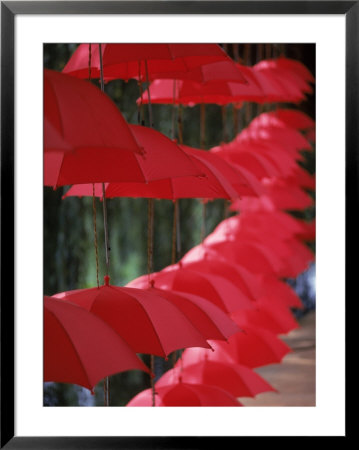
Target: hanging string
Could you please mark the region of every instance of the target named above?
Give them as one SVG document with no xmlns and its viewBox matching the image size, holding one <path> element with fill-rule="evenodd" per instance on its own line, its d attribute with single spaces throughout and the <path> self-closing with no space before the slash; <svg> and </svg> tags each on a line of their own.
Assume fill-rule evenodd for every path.
<svg viewBox="0 0 359 450">
<path fill-rule="evenodd" d="M 267 43 L 265 46 L 265 55 L 266 59 L 271 59 L 272 53 L 272 47 L 270 43 Z"/>
<path fill-rule="evenodd" d="M 151 285 L 151 274 L 153 270 L 153 228 L 154 212 L 154 208 L 153 199 L 149 197 L 148 202 L 148 230 L 147 253 L 147 262 L 148 282 L 149 288 Z M 154 377 L 151 376 L 152 405 L 154 408 L 155 404 L 155 384 Z M 154 355 L 150 355 L 150 369 L 152 374 L 156 373 L 155 372 L 155 359 Z"/>
<path fill-rule="evenodd" d="M 106 275 L 110 274 L 109 273 L 109 253 L 110 249 L 108 239 L 108 232 L 107 213 L 106 198 L 105 189 L 105 185 L 106 184 L 102 183 L 103 207 L 104 226 L 105 232 L 105 241 L 106 263 Z M 110 403 L 109 382 L 109 377 L 104 377 L 104 405 L 108 407 Z M 104 83 L 103 68 L 102 49 L 102 45 L 98 44 L 99 48 L 100 70 L 100 77 L 101 91 L 104 92 Z"/>
<path fill-rule="evenodd" d="M 172 118 L 171 131 L 171 135 L 172 139 L 175 139 L 175 129 L 176 103 L 176 79 L 174 79 L 173 82 L 173 95 L 172 114 Z"/>
<path fill-rule="evenodd" d="M 206 235 L 206 203 L 203 199 L 202 204 L 202 218 L 201 235 L 201 242 L 203 243 L 204 240 Z"/>
<path fill-rule="evenodd" d="M 141 60 L 139 60 L 138 63 L 138 84 L 140 92 L 140 104 L 138 107 L 138 124 L 140 125 L 144 125 L 143 120 L 143 90 L 141 72 Z"/>
<path fill-rule="evenodd" d="M 183 145 L 183 109 L 181 104 L 179 104 L 178 109 L 178 130 L 179 144 L 182 145 Z"/>
<path fill-rule="evenodd" d="M 205 148 L 205 136 L 206 122 L 206 118 L 205 114 L 206 106 L 204 103 L 201 103 L 200 106 L 200 148 L 203 149 Z"/>
<path fill-rule="evenodd" d="M 148 202 L 148 225 L 147 254 L 147 265 L 148 281 L 149 287 L 151 284 L 151 274 L 153 270 L 153 230 L 154 212 L 154 208 L 153 199 L 149 197 Z"/>
<path fill-rule="evenodd" d="M 99 268 L 98 247 L 97 233 L 96 216 L 96 202 L 95 189 L 95 185 L 93 182 L 93 200 L 92 204 L 93 208 L 93 218 L 94 238 L 95 253 L 96 263 L 96 274 L 97 286 L 99 289 Z"/>
<path fill-rule="evenodd" d="M 93 218 L 94 240 L 95 251 L 96 267 L 96 274 L 97 286 L 99 289 L 99 270 L 98 249 L 97 231 L 96 218 L 96 210 L 95 185 L 93 182 L 93 199 L 92 203 L 93 211 Z M 89 48 L 88 69 L 88 78 L 90 82 L 91 80 L 91 74 L 92 52 L 92 46 L 90 42 L 89 44 Z"/>
<path fill-rule="evenodd" d="M 152 400 L 152 407 L 154 407 L 156 406 L 155 399 L 156 392 L 155 391 L 155 377 L 152 377 L 151 375 L 151 382 Z M 150 365 L 151 373 L 154 374 L 154 373 L 155 367 L 154 369 L 155 364 L 154 363 L 155 359 L 154 355 L 150 355 Z"/>
<path fill-rule="evenodd" d="M 146 79 L 147 85 L 148 103 L 149 113 L 150 127 L 153 128 L 154 128 L 153 118 L 152 109 L 151 99 L 150 92 L 150 87 L 148 71 L 148 67 L 147 60 L 144 61 L 145 65 Z"/>
<path fill-rule="evenodd" d="M 176 263 L 177 255 L 177 224 L 178 200 L 176 199 L 173 204 L 174 205 L 173 218 L 172 239 L 172 244 L 171 263 L 172 265 Z"/>
<path fill-rule="evenodd" d="M 227 124 L 226 121 L 226 106 L 224 105 L 223 104 L 221 108 L 222 112 L 222 122 L 223 138 L 223 142 L 228 142 Z"/>
<path fill-rule="evenodd" d="M 106 184 L 102 183 L 103 205 L 104 226 L 105 238 L 105 244 L 106 266 L 106 275 L 109 275 L 109 269 L 110 255 L 109 257 L 110 250 L 108 232 L 107 214 L 107 210 L 105 190 L 105 185 Z M 100 70 L 100 77 L 101 91 L 104 92 L 104 81 L 103 66 L 102 49 L 102 45 L 98 43 L 99 47 Z"/>
</svg>

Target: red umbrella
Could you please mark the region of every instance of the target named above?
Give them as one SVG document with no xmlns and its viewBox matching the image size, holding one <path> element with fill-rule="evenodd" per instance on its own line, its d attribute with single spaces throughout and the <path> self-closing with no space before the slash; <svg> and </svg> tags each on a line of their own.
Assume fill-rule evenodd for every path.
<svg viewBox="0 0 359 450">
<path fill-rule="evenodd" d="M 276 64 L 278 68 L 288 69 L 295 73 L 299 76 L 304 80 L 310 83 L 315 83 L 315 79 L 312 74 L 306 66 L 301 62 L 300 61 L 288 58 L 282 56 L 282 57 L 276 59 Z"/>
<path fill-rule="evenodd" d="M 137 353 L 147 353 L 164 357 L 175 350 L 191 346 L 202 346 L 209 348 L 208 343 L 184 313 L 174 302 L 147 290 L 113 286 L 109 285 L 109 277 L 105 276 L 106 284 L 97 288 L 75 290 L 57 294 L 53 297 L 74 303 L 91 312 L 102 319 L 124 338 Z"/>
<path fill-rule="evenodd" d="M 300 299 L 294 290 L 285 282 L 273 276 L 267 275 L 260 275 L 260 282 L 261 296 L 273 301 L 277 301 L 280 299 L 287 307 L 303 308 L 303 305 Z"/>
<path fill-rule="evenodd" d="M 120 112 L 112 101 L 98 89 L 89 82 L 80 80 L 52 71 L 44 69 L 44 84 L 45 150 L 51 146 L 51 138 L 49 143 L 48 124 L 59 133 L 59 137 L 74 151 L 56 152 L 45 151 L 44 158 L 44 178 L 45 185 L 55 185 L 66 184 L 68 180 L 58 180 L 59 170 L 64 170 L 69 159 L 73 164 L 80 163 L 75 179 L 78 183 L 85 172 L 87 176 L 87 182 L 92 181 L 89 176 L 98 177 L 98 173 L 106 174 L 111 177 L 115 171 L 111 164 L 122 162 L 125 166 L 136 157 L 143 158 L 141 149 Z M 74 183 L 73 178 L 68 183 Z"/>
<path fill-rule="evenodd" d="M 235 397 L 253 397 L 263 392 L 274 391 L 274 388 L 261 377 L 251 369 L 243 365 L 210 360 L 205 355 L 204 358 L 193 364 L 185 364 L 179 361 L 176 367 L 166 372 L 159 380 L 156 384 L 156 388 L 174 384 L 181 375 L 182 382 L 212 386 L 223 389 Z"/>
<path fill-rule="evenodd" d="M 315 201 L 305 191 L 295 185 L 289 184 L 284 180 L 279 178 L 270 179 L 264 180 L 263 185 L 265 189 L 265 196 L 269 197 L 274 206 L 278 209 L 287 210 L 301 210 L 309 207 L 313 205 Z"/>
<path fill-rule="evenodd" d="M 218 67 L 209 69 L 205 72 L 199 70 L 200 66 L 207 64 L 225 61 L 240 80 L 246 82 L 233 62 L 219 45 L 215 44 L 125 44 L 102 44 L 104 76 L 105 80 L 138 78 L 142 80 L 161 78 L 179 78 L 188 76 L 189 71 L 193 71 L 193 78 L 202 81 L 208 78 L 212 78 L 214 73 L 218 72 Z M 80 78 L 88 78 L 89 70 L 89 44 L 80 44 L 62 71 Z M 99 44 L 91 44 L 91 78 L 100 78 Z"/>
<path fill-rule="evenodd" d="M 266 61 L 262 61 L 253 66 L 253 68 L 257 74 L 260 73 L 279 89 L 280 88 L 285 94 L 279 97 L 280 101 L 284 101 L 294 103 L 299 103 L 306 98 L 302 88 L 298 86 L 297 81 L 292 75 L 294 75 L 290 73 L 286 72 L 284 75 L 282 71 L 272 68 Z M 271 101 L 275 101 L 275 95 L 273 99 L 269 97 Z M 307 90 L 305 87 L 305 91 Z"/>
<path fill-rule="evenodd" d="M 243 266 L 250 271 L 257 274 L 278 274 L 283 269 L 284 263 L 273 251 L 265 247 L 262 243 L 251 240 L 245 240 L 241 241 L 231 240 L 207 243 L 205 239 L 204 244 L 223 257 L 230 261 Z"/>
<path fill-rule="evenodd" d="M 221 276 L 227 279 L 237 286 L 241 291 L 251 299 L 254 300 L 261 295 L 260 281 L 257 275 L 252 273 L 246 269 L 244 267 L 229 261 L 224 258 L 217 252 L 213 251 L 210 247 L 203 244 L 199 244 L 187 252 L 180 261 L 183 267 L 193 270 L 216 274 Z"/>
<path fill-rule="evenodd" d="M 300 326 L 298 324 L 291 313 L 287 309 L 282 307 L 275 303 L 266 301 L 257 301 L 258 307 L 254 310 L 243 310 L 231 314 L 231 316 L 236 323 L 240 324 L 244 320 L 253 326 L 263 328 L 276 334 L 286 334 Z"/>
<path fill-rule="evenodd" d="M 228 144 L 222 144 L 211 149 L 210 152 L 219 156 L 231 164 L 236 164 L 253 174 L 257 179 L 261 179 L 265 177 L 271 177 L 280 175 L 280 171 L 277 166 L 265 156 L 255 150 L 262 145 L 259 143 L 238 143 L 233 141 Z"/>
<path fill-rule="evenodd" d="M 151 103 L 162 104 L 179 104 L 187 106 L 192 106 L 196 104 L 204 104 L 213 103 L 223 105 L 242 101 L 255 98 L 264 98 L 263 92 L 257 84 L 249 80 L 246 84 L 230 81 L 230 76 L 225 76 L 225 80 L 220 80 L 216 73 L 217 79 L 203 83 L 196 82 L 191 79 L 186 79 L 178 80 L 174 83 L 173 79 L 156 79 L 149 85 L 150 97 Z M 148 89 L 143 94 L 142 98 L 138 98 L 137 102 L 145 104 L 149 102 Z M 204 69 L 212 65 L 203 66 Z"/>
<path fill-rule="evenodd" d="M 253 175 L 244 168 L 237 164 L 229 164 L 224 160 L 213 153 L 181 145 L 183 146 L 180 147 L 190 155 L 196 158 L 212 170 L 214 174 L 219 173 L 224 176 L 237 192 L 241 196 L 259 196 L 263 191 L 261 185 Z"/>
<path fill-rule="evenodd" d="M 142 153 L 112 151 L 108 153 L 98 148 L 87 149 L 82 151 L 60 153 L 46 152 L 44 161 L 45 167 L 45 184 L 56 186 L 69 184 L 86 183 L 115 182 L 113 181 L 144 182 L 169 177 L 202 175 L 187 154 L 168 138 L 159 132 L 150 128 L 133 125 L 129 126 L 126 125 L 133 138 L 141 145 Z M 76 82 L 81 81 L 74 78 Z"/>
<path fill-rule="evenodd" d="M 299 75 L 296 71 L 284 66 L 279 63 L 277 59 L 271 60 L 263 60 L 256 64 L 256 69 L 267 71 L 270 75 L 279 80 L 285 79 L 288 82 L 290 82 L 290 85 L 295 87 L 303 94 L 307 93 L 312 94 L 313 90 L 309 83 Z"/>
<path fill-rule="evenodd" d="M 44 296 L 44 381 L 48 381 L 77 384 L 85 387 L 91 390 L 101 379 L 119 372 L 136 369 L 148 372 L 147 368 L 128 345 L 124 339 L 99 318 L 83 309 L 69 302 L 65 302 Z"/>
<path fill-rule="evenodd" d="M 200 296 L 214 303 L 225 312 L 235 311 L 244 308 L 253 308 L 251 300 L 238 288 L 232 283 L 223 277 L 203 272 L 190 270 L 184 267 L 180 263 L 167 267 L 159 272 L 150 275 L 156 287 L 182 292 L 186 292 Z M 139 288 L 145 288 L 148 284 L 148 280 L 147 276 L 142 276 L 130 282 L 127 286 Z"/>
<path fill-rule="evenodd" d="M 241 331 L 230 337 L 227 342 L 214 341 L 210 341 L 213 350 L 208 350 L 200 348 L 195 348 L 185 349 L 181 357 L 184 366 L 196 363 L 206 358 L 211 361 L 224 362 L 235 364 L 240 364 L 250 368 L 254 368 L 276 363 L 280 363 L 285 355 L 291 352 L 291 348 L 273 333 L 265 329 L 251 325 L 244 320 L 239 320 Z"/>
<path fill-rule="evenodd" d="M 280 145 L 297 156 L 298 150 L 313 150 L 306 138 L 298 131 L 289 127 L 283 127 L 271 125 L 264 125 L 260 122 L 254 121 L 236 137 L 235 141 L 242 142 L 246 140 L 252 141 L 255 140 L 267 142 L 273 147 L 276 145 Z"/>
<path fill-rule="evenodd" d="M 173 291 L 151 287 L 146 289 L 147 291 L 165 299 L 174 304 L 178 309 L 182 311 L 185 316 L 206 339 L 211 339 L 222 340 L 227 339 L 232 335 L 239 331 L 238 327 L 221 309 L 211 302 L 201 297 L 185 292 Z"/>
<path fill-rule="evenodd" d="M 299 110 L 291 109 L 285 109 L 279 108 L 274 111 L 263 113 L 258 116 L 252 120 L 251 124 L 257 123 L 263 125 L 267 126 L 269 125 L 283 127 L 290 127 L 299 130 L 306 130 L 315 128 L 315 123 L 313 119 L 303 112 Z"/>
<path fill-rule="evenodd" d="M 180 380 L 177 383 L 165 386 L 156 387 L 156 391 L 155 402 L 156 406 L 175 406 L 179 407 L 188 406 L 219 406 L 224 407 L 233 406 L 237 407 L 242 405 L 236 398 L 226 391 L 217 387 L 200 384 L 185 383 Z M 150 389 L 141 392 L 132 399 L 126 406 L 152 406 L 152 393 Z"/>
</svg>

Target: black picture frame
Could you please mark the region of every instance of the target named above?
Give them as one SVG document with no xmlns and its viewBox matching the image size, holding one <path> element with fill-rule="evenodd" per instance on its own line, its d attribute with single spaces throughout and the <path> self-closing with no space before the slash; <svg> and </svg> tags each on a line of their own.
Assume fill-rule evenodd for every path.
<svg viewBox="0 0 359 450">
<path fill-rule="evenodd" d="M 164 448 L 202 448 L 232 442 L 239 437 L 130 437 L 35 437 L 15 436 L 14 431 L 15 410 L 14 405 L 14 250 L 14 62 L 14 19 L 17 14 L 192 14 L 330 14 L 345 15 L 346 23 L 346 216 L 346 295 L 354 289 L 356 264 L 352 264 L 351 256 L 355 254 L 358 247 L 357 229 L 359 229 L 357 215 L 351 213 L 358 203 L 358 163 L 359 135 L 357 131 L 359 120 L 359 1 L 76 1 L 3 1 L 1 5 L 1 437 L 0 448 L 12 449 L 116 449 L 147 448 L 151 449 Z M 349 436 L 348 422 L 345 437 Z M 348 334 L 346 326 L 346 342 Z"/>
</svg>

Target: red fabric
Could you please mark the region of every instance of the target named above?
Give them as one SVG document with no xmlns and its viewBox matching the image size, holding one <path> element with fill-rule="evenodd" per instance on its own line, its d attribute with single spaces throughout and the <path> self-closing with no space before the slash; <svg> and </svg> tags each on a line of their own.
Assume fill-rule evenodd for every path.
<svg viewBox="0 0 359 450">
<path fill-rule="evenodd" d="M 200 384 L 193 384 L 180 382 L 166 386 L 162 386 L 156 387 L 155 406 L 175 406 L 180 407 L 193 406 L 232 406 L 237 407 L 243 405 L 235 399 L 236 398 L 226 391 L 217 387 Z M 152 406 L 152 389 L 148 389 L 141 392 L 132 399 L 126 406 Z"/>
<path fill-rule="evenodd" d="M 215 305 L 202 297 L 186 292 L 173 291 L 151 287 L 148 291 L 166 299 L 175 305 L 179 309 L 201 334 L 203 336 L 207 339 L 211 339 L 224 340 L 239 331 L 238 327 L 228 316 L 228 315 Z"/>
<path fill-rule="evenodd" d="M 275 120 L 277 124 L 281 123 L 295 129 L 300 130 L 307 130 L 315 128 L 315 121 L 302 111 L 294 109 L 289 109 L 279 108 L 274 111 L 263 113 L 252 121 L 252 123 L 257 120 L 261 121 L 265 118 L 269 118 L 269 120 Z"/>
<path fill-rule="evenodd" d="M 128 370 L 137 369 L 148 372 L 147 368 L 128 345 L 121 335 L 116 333 L 107 324 L 97 317 L 76 305 L 45 296 L 44 301 L 44 381 L 78 384 L 91 390 L 102 379 L 113 374 Z"/>
<path fill-rule="evenodd" d="M 129 126 L 123 121 L 126 130 L 131 136 L 141 154 L 128 151 L 122 151 L 121 147 L 117 148 L 96 147 L 80 148 L 73 152 L 58 153 L 52 152 L 45 152 L 44 160 L 45 185 L 59 186 L 68 184 L 129 181 L 127 182 L 143 182 L 178 176 L 198 176 L 202 174 L 189 156 L 184 152 L 172 141 L 164 135 L 150 128 L 133 125 Z M 72 79 L 77 82 L 85 83 L 79 80 Z M 120 130 L 120 123 L 117 124 Z"/>
<path fill-rule="evenodd" d="M 160 166 L 168 171 L 167 179 L 153 181 L 146 183 L 107 183 L 105 192 L 107 198 L 118 197 L 139 197 L 172 199 L 187 198 L 206 198 L 210 199 L 219 198 L 235 199 L 241 195 L 257 196 L 261 191 L 262 187 L 254 177 L 244 169 L 237 167 L 232 167 L 222 159 L 207 152 L 185 146 L 180 147 L 200 176 L 171 177 L 171 166 L 174 174 L 178 167 L 178 159 L 174 159 L 165 166 L 164 162 L 171 156 L 170 147 L 163 159 L 155 164 L 150 164 L 158 171 Z M 93 190 L 92 185 L 75 185 L 63 196 L 93 196 Z M 144 131 L 144 127 L 130 126 L 138 139 L 138 130 Z M 95 195 L 102 197 L 102 186 L 95 186 Z M 152 152 L 149 142 L 148 153 Z M 153 149 L 158 148 L 153 142 Z M 148 160 L 144 166 L 150 165 Z"/>
<path fill-rule="evenodd" d="M 274 388 L 255 372 L 249 368 L 239 364 L 233 364 L 223 361 L 214 361 L 205 357 L 193 364 L 189 364 L 178 361 L 176 367 L 166 372 L 159 380 L 156 384 L 156 388 L 174 384 L 181 376 L 182 382 L 194 384 L 200 384 L 218 387 L 228 392 L 235 397 L 254 397 L 258 394 L 263 392 L 274 391 Z"/>
<path fill-rule="evenodd" d="M 250 324 L 251 326 L 263 328 L 275 334 L 286 334 L 300 326 L 298 324 L 291 313 L 287 309 L 272 303 L 267 302 L 258 302 L 258 307 L 254 310 L 245 310 L 232 313 L 231 316 L 236 323 L 240 324 L 244 320 Z"/>
<path fill-rule="evenodd" d="M 189 77 L 188 72 L 192 71 L 192 79 L 203 81 L 213 78 L 219 68 L 209 68 L 206 73 L 198 69 L 202 66 L 218 62 L 224 62 L 231 67 L 230 72 L 231 77 L 235 76 L 238 80 L 245 81 L 240 72 L 232 61 L 219 45 L 215 44 L 102 44 L 104 76 L 105 80 L 139 78 L 146 81 L 147 75 L 150 80 L 157 78 L 174 78 Z M 80 44 L 62 71 L 80 78 L 89 78 L 89 44 Z M 100 78 L 99 44 L 91 44 L 91 78 Z M 147 62 L 147 74 L 145 62 Z"/>
<path fill-rule="evenodd" d="M 226 312 L 236 311 L 243 308 L 253 308 L 251 300 L 237 287 L 225 278 L 220 276 L 192 270 L 182 267 L 180 263 L 175 265 L 169 266 L 159 272 L 151 274 L 151 279 L 153 280 L 155 287 L 194 294 L 202 297 L 212 302 Z M 142 276 L 130 282 L 127 286 L 139 288 L 143 288 L 146 283 L 146 276 Z"/>
<path fill-rule="evenodd" d="M 219 275 L 230 281 L 235 285 L 247 296 L 252 300 L 254 300 L 260 295 L 259 280 L 258 276 L 248 271 L 243 267 L 228 261 L 220 256 L 217 252 L 211 251 L 209 247 L 199 245 L 190 250 L 181 260 L 183 267 L 193 270 L 210 274 Z"/>
<path fill-rule="evenodd" d="M 173 302 L 154 292 L 143 289 L 136 289 L 127 287 L 105 286 L 98 288 L 84 289 L 66 292 L 53 296 L 63 300 L 74 303 L 91 312 L 102 319 L 124 338 L 137 353 L 148 353 L 164 357 L 175 350 L 192 346 L 202 346 L 209 348 L 207 341 L 184 313 L 184 307 L 180 308 Z"/>
<path fill-rule="evenodd" d="M 255 368 L 271 364 L 280 363 L 285 355 L 291 352 L 291 348 L 273 333 L 263 328 L 253 326 L 244 320 L 237 319 L 240 325 L 241 331 L 230 337 L 227 342 L 213 341 L 209 341 L 213 350 L 209 350 L 200 348 L 192 348 L 184 350 L 182 354 L 182 362 L 184 366 L 191 364 L 197 363 L 205 358 L 212 361 L 225 362 L 235 364 L 241 364 L 250 368 Z M 177 365 L 181 364 L 180 359 Z"/>
</svg>

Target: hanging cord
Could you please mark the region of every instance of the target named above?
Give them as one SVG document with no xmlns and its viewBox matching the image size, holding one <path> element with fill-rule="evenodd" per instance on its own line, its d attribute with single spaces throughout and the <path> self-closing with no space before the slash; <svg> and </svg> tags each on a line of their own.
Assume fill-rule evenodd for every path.
<svg viewBox="0 0 359 450">
<path fill-rule="evenodd" d="M 99 289 L 99 268 L 98 247 L 97 232 L 97 228 L 96 221 L 97 223 L 96 216 L 96 202 L 95 189 L 95 185 L 93 182 L 93 200 L 92 204 L 93 208 L 93 219 L 94 239 L 95 252 L 96 264 L 96 274 L 97 286 Z"/>
<path fill-rule="evenodd" d="M 105 241 L 106 263 L 106 274 L 108 277 L 109 271 L 109 254 L 110 250 L 108 236 L 107 210 L 106 200 L 105 185 L 106 184 L 102 183 L 103 207 L 104 226 L 105 234 Z M 104 377 L 104 406 L 109 406 L 110 402 L 109 379 L 109 377 Z M 103 68 L 102 49 L 102 45 L 98 43 L 99 47 L 100 71 L 100 77 L 101 91 L 104 92 L 104 81 Z"/>
<path fill-rule="evenodd" d="M 105 185 L 106 184 L 102 183 L 103 205 L 104 226 L 105 238 L 105 243 L 106 265 L 106 275 L 109 275 L 110 251 L 108 232 L 107 211 L 106 199 L 105 190 Z M 104 83 L 103 66 L 102 49 L 102 45 L 98 43 L 99 47 L 100 70 L 100 77 L 101 91 L 104 92 Z"/>
<path fill-rule="evenodd" d="M 178 122 L 177 120 L 178 126 L 178 132 L 179 144 L 182 145 L 183 145 L 183 109 L 181 104 L 179 104 L 178 107 Z"/>
<path fill-rule="evenodd" d="M 140 92 L 140 104 L 138 108 L 138 125 L 144 125 L 143 112 L 143 89 L 141 71 L 141 60 L 139 60 L 138 63 L 138 71 L 139 69 L 138 76 L 138 84 Z"/>
<path fill-rule="evenodd" d="M 205 148 L 206 142 L 205 138 L 206 124 L 206 118 L 205 114 L 206 110 L 206 105 L 203 103 L 201 103 L 200 106 L 200 148 L 203 149 Z"/>
<path fill-rule="evenodd" d="M 228 142 L 227 124 L 226 115 L 226 105 L 222 105 L 221 107 L 222 113 L 222 129 L 223 133 L 222 138 L 223 138 L 223 142 Z"/>
<path fill-rule="evenodd" d="M 151 287 L 151 274 L 153 270 L 153 233 L 154 211 L 154 202 L 152 198 L 148 198 L 148 229 L 147 252 L 147 262 L 148 282 L 148 286 Z M 154 377 L 151 376 L 152 403 L 152 406 L 155 406 L 155 382 Z M 152 374 L 156 373 L 155 372 L 155 359 L 154 355 L 150 355 L 150 369 Z"/>
<path fill-rule="evenodd" d="M 176 79 L 173 79 L 173 95 L 172 114 L 171 135 L 172 138 L 174 141 L 175 137 L 175 131 L 176 113 Z"/>
<path fill-rule="evenodd" d="M 147 251 L 147 266 L 148 280 L 149 288 L 151 285 L 151 274 L 153 270 L 153 226 L 154 216 L 153 199 L 149 197 L 148 202 L 148 228 Z"/>
<path fill-rule="evenodd" d="M 148 67 L 147 60 L 144 61 L 145 65 L 146 79 L 147 84 L 148 102 L 149 113 L 150 127 L 153 128 L 154 128 L 153 116 L 152 112 L 152 108 L 150 92 L 150 87 L 148 71 Z"/>
<path fill-rule="evenodd" d="M 171 263 L 172 265 L 176 263 L 177 255 L 177 220 L 178 204 L 178 200 L 176 199 L 173 203 L 174 210 L 173 211 L 173 218 L 172 239 L 172 246 Z"/>
<path fill-rule="evenodd" d="M 204 240 L 206 235 L 206 203 L 203 199 L 202 204 L 202 218 L 201 235 L 201 242 L 203 243 Z"/>
<path fill-rule="evenodd" d="M 93 182 L 93 200 L 92 204 L 93 208 L 93 218 L 94 240 L 95 251 L 96 265 L 96 274 L 97 286 L 99 289 L 99 270 L 98 249 L 97 231 L 96 218 L 96 210 L 95 185 Z M 92 52 L 92 47 L 91 43 L 89 43 L 89 47 L 88 70 L 88 78 L 90 82 L 91 80 L 91 74 Z"/>
<path fill-rule="evenodd" d="M 265 44 L 265 55 L 266 59 L 271 59 L 272 55 L 272 45 L 270 43 L 266 43 L 268 44 Z"/>
</svg>

